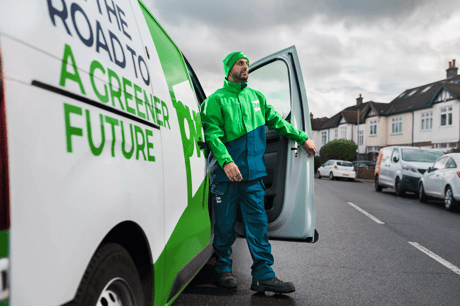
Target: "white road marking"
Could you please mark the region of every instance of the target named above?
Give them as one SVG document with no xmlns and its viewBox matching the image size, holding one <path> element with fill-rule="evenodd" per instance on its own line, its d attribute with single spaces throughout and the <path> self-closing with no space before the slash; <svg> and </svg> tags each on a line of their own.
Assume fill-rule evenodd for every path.
<svg viewBox="0 0 460 306">
<path fill-rule="evenodd" d="M 367 212 L 356 205 L 350 202 L 347 202 L 347 204 L 348 204 L 354 208 L 368 217 L 374 221 L 379 224 L 385 224 L 385 223 L 381 221 L 372 215 Z"/>
<path fill-rule="evenodd" d="M 409 242 L 409 244 L 410 244 L 424 253 L 440 263 L 454 272 L 459 275 L 460 275 L 460 268 L 454 265 L 436 254 L 427 249 L 419 244 L 415 242 Z"/>
</svg>

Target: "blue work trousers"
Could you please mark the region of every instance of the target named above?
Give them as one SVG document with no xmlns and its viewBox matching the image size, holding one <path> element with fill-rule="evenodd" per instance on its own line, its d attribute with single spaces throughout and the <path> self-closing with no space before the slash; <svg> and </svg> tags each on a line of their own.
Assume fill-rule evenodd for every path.
<svg viewBox="0 0 460 306">
<path fill-rule="evenodd" d="M 267 229 L 267 225 L 268 221 L 264 205 L 265 188 L 261 178 L 256 180 L 239 182 L 226 182 L 213 184 L 211 188 L 212 198 L 215 216 L 213 247 L 217 255 L 216 270 L 218 274 L 232 270 L 231 248 L 236 239 L 234 228 L 237 216 L 237 208 L 240 207 L 248 245 L 253 262 L 252 268 L 252 277 L 253 281 L 259 281 L 276 277 L 271 267 L 274 261 L 271 251 L 271 246 L 268 240 Z"/>
</svg>

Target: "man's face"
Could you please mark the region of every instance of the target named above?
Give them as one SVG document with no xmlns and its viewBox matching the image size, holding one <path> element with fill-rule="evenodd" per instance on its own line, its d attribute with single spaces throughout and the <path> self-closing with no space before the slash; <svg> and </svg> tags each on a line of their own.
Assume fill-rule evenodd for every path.
<svg viewBox="0 0 460 306">
<path fill-rule="evenodd" d="M 246 59 L 242 58 L 237 61 L 229 73 L 228 80 L 232 82 L 241 83 L 247 82 L 248 76 L 248 62 Z"/>
</svg>

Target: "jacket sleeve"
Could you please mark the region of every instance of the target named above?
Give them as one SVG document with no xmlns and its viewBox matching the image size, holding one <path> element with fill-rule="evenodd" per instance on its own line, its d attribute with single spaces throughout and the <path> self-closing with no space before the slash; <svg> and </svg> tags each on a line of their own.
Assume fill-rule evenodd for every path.
<svg viewBox="0 0 460 306">
<path fill-rule="evenodd" d="M 305 142 L 308 138 L 307 134 L 303 131 L 298 130 L 293 127 L 290 123 L 283 119 L 279 113 L 275 111 L 274 107 L 268 104 L 264 96 L 261 93 L 261 97 L 263 100 L 263 104 L 265 108 L 265 119 L 267 127 L 271 130 L 275 130 L 278 135 L 287 137 L 289 139 L 296 142 L 301 145 Z"/>
<path fill-rule="evenodd" d="M 205 141 L 207 144 L 212 154 L 216 159 L 222 169 L 225 163 L 234 162 L 222 140 L 225 134 L 223 130 L 224 120 L 223 121 L 222 111 L 221 107 L 216 98 L 209 96 L 201 106 L 201 117 L 203 125 L 205 137 Z"/>
</svg>

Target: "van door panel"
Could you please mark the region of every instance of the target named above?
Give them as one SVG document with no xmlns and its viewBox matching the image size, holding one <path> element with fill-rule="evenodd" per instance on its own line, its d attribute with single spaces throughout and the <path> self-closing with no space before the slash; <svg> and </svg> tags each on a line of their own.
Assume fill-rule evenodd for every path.
<svg viewBox="0 0 460 306">
<path fill-rule="evenodd" d="M 268 227 L 268 232 L 270 239 L 313 239 L 315 235 L 315 222 L 316 216 L 313 198 L 314 194 L 313 185 L 313 157 L 308 157 L 304 150 L 296 143 L 278 135 L 273 131 L 266 131 L 267 145 L 265 158 L 268 176 L 263 180 L 266 187 L 266 209 L 269 222 Z M 269 56 L 251 65 L 248 85 L 252 88 L 260 91 L 265 95 L 268 104 L 271 104 L 284 119 L 292 124 L 295 128 L 306 131 L 307 135 L 312 135 L 309 119 L 309 111 L 296 49 L 294 46 Z M 234 228 L 238 234 L 244 235 L 243 227 L 240 219 Z"/>
</svg>

